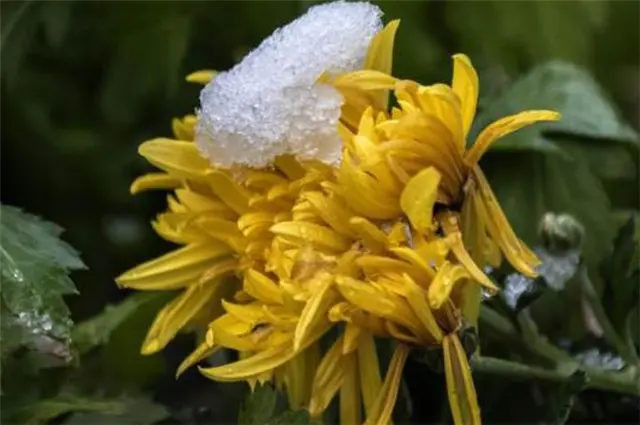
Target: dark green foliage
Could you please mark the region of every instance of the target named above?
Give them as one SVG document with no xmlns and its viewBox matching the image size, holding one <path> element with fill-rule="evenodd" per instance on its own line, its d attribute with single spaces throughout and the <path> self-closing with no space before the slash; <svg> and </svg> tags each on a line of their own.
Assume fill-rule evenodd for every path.
<svg viewBox="0 0 640 425">
<path fill-rule="evenodd" d="M 63 299 L 64 295 L 77 294 L 77 290 L 68 275 L 70 271 L 85 268 L 76 251 L 63 241 L 59 239 L 62 229 L 53 223 L 47 222 L 9 206 L 0 206 L 0 267 L 2 275 L 2 359 L 12 353 L 18 348 L 24 346 L 51 354 L 69 341 L 72 323 L 69 310 Z"/>
</svg>

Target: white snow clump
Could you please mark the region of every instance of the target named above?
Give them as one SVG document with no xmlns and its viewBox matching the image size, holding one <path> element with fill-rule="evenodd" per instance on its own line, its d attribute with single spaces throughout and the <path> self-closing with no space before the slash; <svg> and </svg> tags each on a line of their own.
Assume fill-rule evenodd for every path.
<svg viewBox="0 0 640 425">
<path fill-rule="evenodd" d="M 244 165 L 254 167 L 265 167 L 276 157 L 283 154 L 292 154 L 301 159 L 316 159 L 329 164 L 336 164 L 340 161 L 342 144 L 337 128 L 343 99 L 341 94 L 329 85 L 315 83 L 324 71 L 335 74 L 361 69 L 371 40 L 382 27 L 380 8 L 365 2 L 347 2 L 339 1 L 312 7 L 301 17 L 276 31 L 232 69 L 217 76 L 202 90 L 200 97 L 201 106 L 196 131 L 196 142 L 202 154 L 215 166 Z"/>
</svg>

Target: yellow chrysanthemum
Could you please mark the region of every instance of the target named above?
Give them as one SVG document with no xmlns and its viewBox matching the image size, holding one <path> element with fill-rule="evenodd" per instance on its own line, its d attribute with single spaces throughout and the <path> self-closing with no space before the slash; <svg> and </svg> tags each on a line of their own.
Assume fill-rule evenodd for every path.
<svg viewBox="0 0 640 425">
<path fill-rule="evenodd" d="M 479 267 L 499 261 L 498 247 L 512 264 L 526 275 L 534 274 L 535 256 L 515 237 L 477 163 L 494 140 L 535 121 L 557 119 L 555 112 L 530 111 L 500 120 L 489 126 L 469 149 L 466 140 L 476 109 L 478 79 L 470 62 L 464 55 L 455 55 L 453 85 L 422 86 L 410 81 L 399 81 L 390 75 L 393 40 L 399 22 L 393 21 L 373 39 L 363 70 L 339 75 L 321 75 L 320 82 L 335 87 L 345 99 L 338 127 L 344 146 L 341 166 L 331 167 L 316 161 L 300 161 L 291 156 L 279 156 L 268 169 L 214 169 L 193 144 L 196 116 L 187 116 L 172 123 L 176 140 L 156 139 L 143 143 L 139 153 L 163 171 L 138 178 L 131 187 L 133 193 L 149 189 L 171 189 L 168 212 L 161 214 L 153 226 L 162 237 L 185 246 L 137 267 L 116 279 L 121 286 L 142 290 L 183 290 L 159 313 L 143 345 L 144 354 L 161 350 L 179 331 L 194 324 L 207 326 L 206 338 L 180 366 L 178 374 L 221 348 L 237 350 L 240 360 L 217 367 L 201 368 L 203 375 L 219 381 L 275 382 L 288 393 L 291 406 L 307 408 L 314 416 L 321 415 L 339 392 L 341 424 L 359 423 L 363 405 L 367 424 L 389 424 L 398 391 L 403 366 L 412 347 L 441 347 L 452 414 L 457 425 L 481 423 L 468 361 L 457 334 L 462 325 L 461 307 L 472 321 L 479 287 L 498 290 Z M 382 380 L 375 344 L 380 337 L 396 343 L 393 356 Z M 206 84 L 215 74 L 206 70 L 189 76 L 186 80 Z M 388 97 L 391 90 L 399 105 L 388 112 Z M 326 339 L 332 344 L 328 350 L 321 349 Z"/>
</svg>

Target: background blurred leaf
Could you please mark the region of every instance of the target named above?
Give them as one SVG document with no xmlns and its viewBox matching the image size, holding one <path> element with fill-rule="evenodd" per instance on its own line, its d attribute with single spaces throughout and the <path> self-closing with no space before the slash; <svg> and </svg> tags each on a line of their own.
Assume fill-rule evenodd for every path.
<svg viewBox="0 0 640 425">
<path fill-rule="evenodd" d="M 637 312 L 640 301 L 640 267 L 639 262 L 640 250 L 636 236 L 637 218 L 633 216 L 625 225 L 620 228 L 614 241 L 613 248 L 610 254 L 603 262 L 601 270 L 605 281 L 605 286 L 602 303 L 612 325 L 619 335 L 626 339 L 627 344 L 633 346 L 633 334 L 632 323 L 638 319 Z M 635 346 L 631 349 L 638 350 Z"/>
<path fill-rule="evenodd" d="M 277 392 L 268 384 L 263 384 L 256 387 L 246 398 L 242 404 L 239 414 L 238 425 L 263 425 L 267 423 L 272 416 L 276 408 L 278 396 Z"/>
<path fill-rule="evenodd" d="M 167 296 L 165 293 L 153 292 L 155 293 L 141 292 L 130 296 L 120 303 L 116 305 L 107 305 L 103 311 L 97 316 L 77 324 L 74 328 L 71 335 L 74 346 L 78 350 L 80 354 L 85 354 L 95 347 L 108 343 L 111 337 L 112 333 L 135 314 L 147 308 L 147 305 L 151 303 L 156 304 L 160 301 L 163 303 Z"/>
<path fill-rule="evenodd" d="M 143 396 L 131 397 L 133 396 L 127 396 L 116 410 L 104 412 L 80 413 L 76 413 L 63 422 L 63 425 L 112 425 L 117 423 L 119 425 L 147 425 L 156 423 L 168 417 L 169 413 L 165 407 L 154 402 L 147 397 Z"/>
<path fill-rule="evenodd" d="M 606 21 L 609 3 L 604 1 L 563 2 L 562 1 L 508 2 L 495 0 L 491 1 L 447 1 L 446 16 L 448 27 L 456 30 L 456 34 L 465 51 L 474 52 L 474 56 L 483 57 L 490 61 L 504 65 L 511 72 L 517 71 L 522 63 L 539 62 L 559 57 L 579 63 L 588 62 L 592 41 L 596 36 L 596 32 Z"/>
<path fill-rule="evenodd" d="M 62 229 L 53 223 L 47 222 L 9 206 L 1 206 L 0 211 L 0 250 L 2 282 L 1 294 L 5 308 L 2 309 L 3 321 L 10 327 L 20 326 L 24 329 L 23 338 L 14 338 L 8 341 L 8 346 L 3 345 L 3 354 L 22 344 L 34 344 L 37 336 L 45 335 L 62 340 L 68 340 L 72 323 L 69 310 L 63 299 L 63 295 L 76 294 L 76 288 L 67 274 L 72 270 L 85 268 L 76 251 L 63 241 L 59 239 Z"/>
<path fill-rule="evenodd" d="M 558 147 L 553 146 L 549 137 L 539 133 L 549 132 L 566 134 L 578 137 L 593 139 L 602 139 L 601 143 L 608 147 L 608 141 L 622 141 L 638 145 L 638 135 L 620 117 L 605 94 L 587 72 L 571 64 L 553 60 L 532 70 L 492 102 L 478 117 L 474 124 L 474 133 L 478 132 L 496 119 L 528 109 L 549 109 L 562 113 L 561 121 L 550 123 L 541 123 L 527 129 L 521 130 L 498 141 L 491 149 L 509 151 L 520 150 L 553 151 Z"/>
<path fill-rule="evenodd" d="M 34 404 L 15 408 L 12 412 L 2 412 L 10 423 L 18 423 L 26 425 L 35 425 L 44 424 L 64 414 L 71 412 L 90 412 L 103 411 L 116 412 L 121 410 L 123 406 L 121 402 L 117 402 L 106 400 L 85 397 L 67 396 L 61 396 L 50 399 L 40 401 Z"/>
<path fill-rule="evenodd" d="M 173 92 L 180 81 L 181 62 L 186 52 L 190 31 L 190 19 L 179 3 L 171 2 L 153 5 L 144 3 L 128 3 L 122 6 L 128 10 L 127 14 L 119 14 L 114 26 L 116 33 L 114 52 L 102 89 L 101 102 L 102 111 L 108 119 L 116 124 L 130 123 L 136 115 L 139 108 L 149 102 L 152 95 L 157 94 L 157 89 L 165 97 Z"/>
</svg>

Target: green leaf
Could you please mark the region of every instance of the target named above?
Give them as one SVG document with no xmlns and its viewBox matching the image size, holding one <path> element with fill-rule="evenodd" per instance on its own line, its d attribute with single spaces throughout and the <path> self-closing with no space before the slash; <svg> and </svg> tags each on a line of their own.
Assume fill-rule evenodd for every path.
<svg viewBox="0 0 640 425">
<path fill-rule="evenodd" d="M 570 414 L 577 395 L 584 388 L 587 383 L 587 376 L 584 371 L 579 370 L 569 377 L 567 381 L 559 386 L 548 399 L 547 408 L 547 419 L 544 423 L 551 425 L 561 425 L 565 424 Z"/>
<path fill-rule="evenodd" d="M 245 400 L 242 404 L 239 414 L 238 425 L 265 425 L 273 415 L 276 407 L 278 395 L 276 391 L 268 384 L 264 384 L 256 387 L 253 391 Z"/>
<path fill-rule="evenodd" d="M 153 424 L 167 418 L 169 414 L 168 410 L 162 405 L 155 403 L 147 397 L 141 396 L 135 397 L 128 397 L 121 402 L 121 406 L 116 411 L 83 413 L 75 413 L 67 420 L 63 422 L 63 425 L 111 425 L 115 424 L 122 425 L 146 425 Z"/>
<path fill-rule="evenodd" d="M 116 305 L 107 305 L 103 311 L 98 315 L 80 323 L 75 326 L 72 332 L 72 340 L 75 347 L 80 354 L 84 354 L 96 347 L 108 343 L 113 332 L 129 319 L 135 314 L 148 307 L 151 303 L 155 304 L 166 299 L 166 294 L 153 292 L 155 293 L 140 292 L 130 296 L 120 303 Z"/>
<path fill-rule="evenodd" d="M 563 213 L 569 214 L 579 221 L 586 230 L 582 252 L 588 264 L 595 265 L 602 259 L 615 233 L 612 223 L 609 199 L 600 180 L 592 173 L 588 165 L 581 161 L 537 152 L 501 152 L 488 154 L 483 160 L 482 164 L 499 201 L 517 235 L 529 245 L 536 245 L 538 223 L 546 212 Z"/>
<path fill-rule="evenodd" d="M 613 244 L 613 248 L 610 255 L 606 257 L 601 266 L 601 270 L 605 283 L 602 303 L 607 315 L 614 329 L 627 340 L 627 344 L 631 345 L 632 336 L 631 331 L 631 315 L 634 309 L 639 305 L 640 289 L 640 268 L 639 264 L 640 248 L 636 234 L 638 226 L 636 217 L 631 217 L 619 230 Z"/>
<path fill-rule="evenodd" d="M 552 61 L 536 68 L 514 83 L 513 86 L 492 102 L 478 117 L 474 125 L 474 133 L 478 132 L 496 119 L 530 109 L 549 109 L 562 113 L 561 121 L 550 123 L 540 123 L 507 136 L 496 143 L 492 148 L 497 151 L 529 150 L 560 153 L 561 146 L 554 146 L 553 139 L 548 133 L 560 133 L 574 137 L 595 139 L 608 149 L 610 144 L 606 141 L 619 141 L 638 146 L 638 135 L 622 120 L 606 95 L 588 73 L 574 65 L 559 61 Z M 630 169 L 629 164 L 625 164 L 626 169 Z"/>
<path fill-rule="evenodd" d="M 53 398 L 39 401 L 35 403 L 19 407 L 9 412 L 2 412 L 6 419 L 10 423 L 19 423 L 25 425 L 35 425 L 44 424 L 64 414 L 72 412 L 110 412 L 114 413 L 122 410 L 124 404 L 120 401 L 113 401 L 96 398 L 69 396 L 58 396 Z"/>
<path fill-rule="evenodd" d="M 307 425 L 312 423 L 311 418 L 308 411 L 304 410 L 298 410 L 296 411 L 286 411 L 279 415 L 269 420 L 266 424 L 269 425 Z"/>
<path fill-rule="evenodd" d="M 3 354 L 11 351 L 21 345 L 34 345 L 38 340 L 34 337 L 43 335 L 63 341 L 68 340 L 72 324 L 69 311 L 63 299 L 63 295 L 76 294 L 77 290 L 68 275 L 69 271 L 85 268 L 76 251 L 66 243 L 59 239 L 62 229 L 58 226 L 9 206 L 1 206 L 0 245 L 0 269 L 2 277 L 2 319 L 8 321 L 9 328 L 22 327 L 25 331 L 19 339 L 15 332 L 10 337 L 11 344 L 7 347 L 3 346 Z"/>
</svg>

